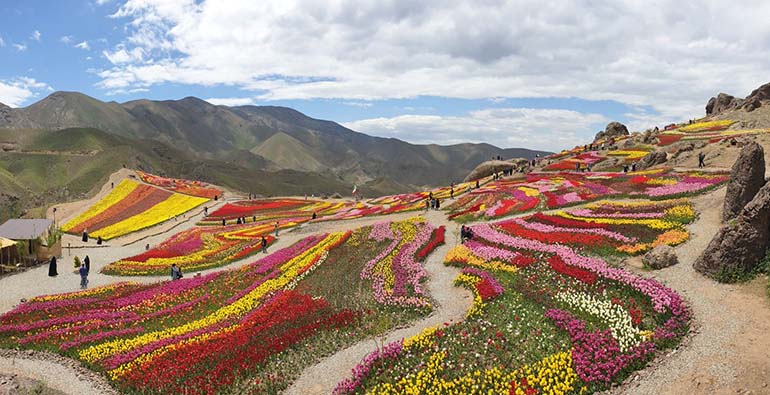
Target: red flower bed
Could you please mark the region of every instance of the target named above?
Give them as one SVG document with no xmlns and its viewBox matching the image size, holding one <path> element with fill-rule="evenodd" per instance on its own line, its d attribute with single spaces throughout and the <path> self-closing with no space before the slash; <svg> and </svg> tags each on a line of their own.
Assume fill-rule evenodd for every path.
<svg viewBox="0 0 770 395">
<path fill-rule="evenodd" d="M 571 219 L 555 216 L 553 216 L 541 213 L 537 213 L 532 216 L 532 218 L 540 222 L 547 223 L 559 226 L 581 228 L 593 228 L 610 229 L 610 225 L 602 224 L 597 223 Z"/>
<path fill-rule="evenodd" d="M 419 262 L 426 258 L 427 255 L 440 245 L 443 245 L 445 241 L 445 226 L 441 226 L 436 228 L 431 236 L 431 238 L 428 243 L 417 252 L 416 257 Z"/>
<path fill-rule="evenodd" d="M 326 300 L 319 299 L 294 291 L 281 292 L 273 299 L 251 314 L 247 315 L 233 330 L 216 334 L 205 340 L 184 345 L 155 358 L 148 363 L 141 364 L 119 380 L 121 385 L 166 393 L 184 393 L 190 395 L 217 393 L 221 389 L 231 385 L 246 372 L 265 362 L 271 356 L 277 354 L 319 331 L 330 330 L 348 325 L 357 319 L 358 314 L 348 310 L 334 312 Z"/>
<path fill-rule="evenodd" d="M 677 142 L 681 140 L 683 136 L 684 135 L 674 134 L 662 134 L 657 136 L 659 143 L 660 146 L 664 146 L 672 144 Z"/>
<path fill-rule="evenodd" d="M 245 216 L 251 216 L 258 212 L 270 210 L 301 206 L 307 203 L 300 200 L 287 200 L 276 200 L 253 202 L 243 201 L 245 202 L 228 203 L 208 216 L 210 218 L 223 218 L 230 219 Z"/>
<path fill-rule="evenodd" d="M 607 238 L 601 235 L 584 233 L 560 232 L 540 232 L 530 229 L 525 228 L 518 224 L 512 221 L 505 221 L 496 225 L 510 234 L 520 237 L 552 244 L 567 244 L 583 246 L 596 246 L 611 245 L 615 244 Z"/>
<path fill-rule="evenodd" d="M 547 260 L 552 269 L 557 272 L 576 279 L 587 284 L 592 285 L 596 282 L 597 278 L 596 274 L 587 270 L 567 265 L 558 255 L 553 255 Z"/>
</svg>

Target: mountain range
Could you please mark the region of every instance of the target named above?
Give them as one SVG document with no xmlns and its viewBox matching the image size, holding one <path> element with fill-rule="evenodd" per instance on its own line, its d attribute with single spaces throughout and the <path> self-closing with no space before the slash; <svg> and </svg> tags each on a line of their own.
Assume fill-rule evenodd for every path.
<svg viewBox="0 0 770 395">
<path fill-rule="evenodd" d="M 289 108 L 272 106 L 244 106 L 230 107 L 212 104 L 194 97 L 165 101 L 137 100 L 124 103 L 104 102 L 78 92 L 56 92 L 25 108 L 13 108 L 0 104 L 0 194 L 34 201 L 29 207 L 86 194 L 122 165 L 170 176 L 194 178 L 239 190 L 267 195 L 340 192 L 346 194 L 355 183 L 368 196 L 400 192 L 462 180 L 477 164 L 496 156 L 530 158 L 546 152 L 515 148 L 503 149 L 488 144 L 418 145 L 391 138 L 375 137 L 353 131 L 335 122 L 315 119 Z M 33 169 L 60 172 L 48 176 Z"/>
</svg>

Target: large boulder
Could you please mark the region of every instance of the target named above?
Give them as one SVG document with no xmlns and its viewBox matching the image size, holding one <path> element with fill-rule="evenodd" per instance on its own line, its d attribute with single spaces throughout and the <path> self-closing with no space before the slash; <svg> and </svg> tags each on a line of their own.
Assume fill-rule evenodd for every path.
<svg viewBox="0 0 770 395">
<path fill-rule="evenodd" d="M 663 150 L 657 150 L 649 153 L 639 160 L 637 164 L 637 169 L 645 169 L 667 162 L 667 153 Z"/>
<path fill-rule="evenodd" d="M 603 138 L 607 139 L 620 136 L 626 136 L 630 134 L 626 126 L 621 123 L 617 122 L 610 122 L 606 127 L 604 131 L 601 131 L 596 134 L 594 141 L 599 140 Z"/>
<path fill-rule="evenodd" d="M 731 110 L 739 107 L 743 104 L 743 100 L 735 97 L 731 95 L 724 93 L 719 93 L 716 97 L 712 97 L 707 103 L 706 108 L 706 116 L 717 115 L 723 112 Z"/>
<path fill-rule="evenodd" d="M 736 217 L 741 211 L 752 199 L 765 183 L 765 165 L 763 147 L 754 141 L 742 147 L 738 158 L 732 167 L 730 179 L 728 183 L 724 203 L 722 220 L 727 221 Z"/>
<path fill-rule="evenodd" d="M 664 244 L 662 245 L 658 245 L 648 252 L 641 258 L 644 265 L 653 269 L 660 269 L 672 266 L 678 263 L 678 258 L 672 247 Z"/>
<path fill-rule="evenodd" d="M 770 245 L 770 224 L 767 220 L 770 216 L 770 182 L 765 184 L 748 204 L 743 208 L 738 216 L 724 225 L 711 241 L 707 247 L 695 262 L 694 267 L 698 272 L 723 281 L 727 281 L 743 274 L 751 273 L 765 255 L 767 249 Z"/>
<path fill-rule="evenodd" d="M 514 171 L 520 167 L 526 166 L 529 160 L 525 158 L 516 158 L 508 161 L 496 160 L 492 160 L 484 162 L 478 165 L 464 180 L 466 182 L 472 181 L 486 177 L 500 171 L 513 169 Z"/>
</svg>

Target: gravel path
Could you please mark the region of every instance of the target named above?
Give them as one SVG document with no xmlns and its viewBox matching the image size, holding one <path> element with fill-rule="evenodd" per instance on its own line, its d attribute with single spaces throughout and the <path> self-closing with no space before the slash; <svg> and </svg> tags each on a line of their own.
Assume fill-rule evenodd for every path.
<svg viewBox="0 0 770 395">
<path fill-rule="evenodd" d="M 692 199 L 700 218 L 689 226 L 691 240 L 676 248 L 680 264 L 654 272 L 640 270 L 639 258 L 628 261 L 640 275 L 655 278 L 675 290 L 686 299 L 692 308 L 693 324 L 690 334 L 679 348 L 656 360 L 646 369 L 633 375 L 630 381 L 611 393 L 634 395 L 683 394 L 734 394 L 739 393 L 770 394 L 770 336 L 770 305 L 766 293 L 767 280 L 763 278 L 747 284 L 726 285 L 720 284 L 697 273 L 693 268 L 694 262 L 720 228 L 721 208 L 726 188 L 721 188 L 715 192 Z"/>
<path fill-rule="evenodd" d="M 386 338 L 385 344 L 418 334 L 425 328 L 455 321 L 463 320 L 473 301 L 472 293 L 464 288 L 454 286 L 454 278 L 460 273 L 460 269 L 444 265 L 443 260 L 448 251 L 458 244 L 458 232 L 456 223 L 449 223 L 443 213 L 432 211 L 424 215 L 435 226 L 445 225 L 447 229 L 446 244 L 435 250 L 429 257 L 425 265 L 428 274 L 426 286 L 431 296 L 435 301 L 435 308 L 432 314 L 416 322 L 410 327 L 398 329 L 389 333 Z M 319 363 L 305 370 L 297 381 L 283 393 L 287 395 L 306 395 L 329 394 L 339 382 L 348 377 L 352 369 L 368 354 L 377 348 L 377 343 L 372 339 L 362 341 L 323 360 Z"/>
<path fill-rule="evenodd" d="M 10 375 L 14 375 L 44 383 L 47 387 L 65 394 L 80 395 L 114 395 L 118 394 L 106 381 L 103 377 L 82 367 L 78 363 L 66 358 L 52 354 L 36 352 L 20 352 L 8 350 L 0 350 L 0 372 Z"/>
</svg>

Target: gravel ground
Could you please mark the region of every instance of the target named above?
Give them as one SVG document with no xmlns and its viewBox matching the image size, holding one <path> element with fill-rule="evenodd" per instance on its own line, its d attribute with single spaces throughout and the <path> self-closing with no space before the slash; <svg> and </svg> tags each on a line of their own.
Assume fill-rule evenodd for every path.
<svg viewBox="0 0 770 395">
<path fill-rule="evenodd" d="M 629 260 L 629 264 L 641 275 L 655 278 L 680 293 L 690 305 L 693 313 L 693 326 L 690 334 L 677 349 L 655 360 L 650 367 L 633 375 L 626 384 L 608 393 L 633 395 L 684 394 L 734 394 L 739 393 L 770 394 L 770 336 L 770 307 L 765 288 L 767 280 L 763 278 L 747 284 L 726 285 L 720 284 L 697 273 L 691 266 L 720 228 L 721 209 L 726 188 L 721 188 L 712 193 L 693 199 L 699 219 L 689 226 L 692 239 L 675 249 L 679 259 L 679 264 L 662 270 L 652 272 L 640 270 L 639 259 Z"/>
<path fill-rule="evenodd" d="M 53 394 L 92 395 L 115 395 L 119 393 L 113 390 L 103 377 L 83 367 L 78 363 L 67 358 L 48 353 L 27 351 L 23 352 L 8 350 L 0 350 L 0 372 L 5 375 L 15 376 L 23 381 L 32 381 L 44 383 L 49 388 L 54 390 Z M 14 392 L 8 392 L 12 394 L 23 394 L 20 388 L 16 388 Z"/>
</svg>

